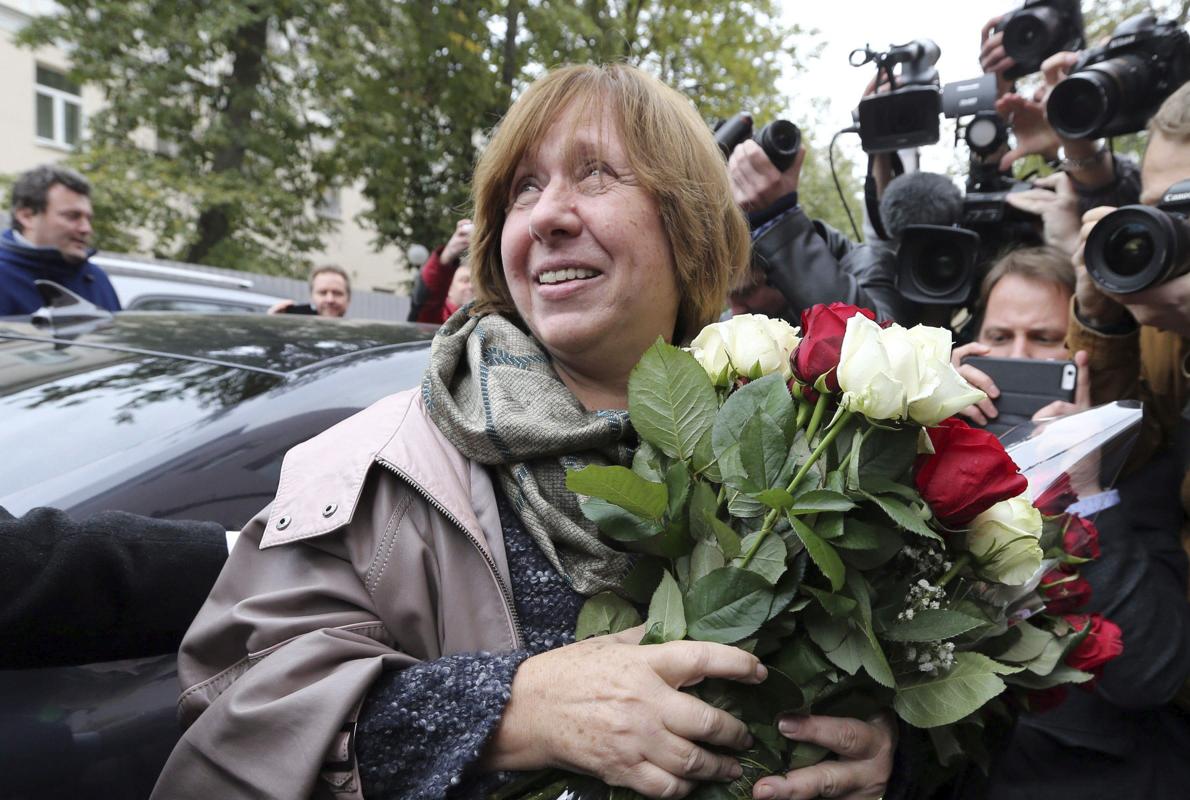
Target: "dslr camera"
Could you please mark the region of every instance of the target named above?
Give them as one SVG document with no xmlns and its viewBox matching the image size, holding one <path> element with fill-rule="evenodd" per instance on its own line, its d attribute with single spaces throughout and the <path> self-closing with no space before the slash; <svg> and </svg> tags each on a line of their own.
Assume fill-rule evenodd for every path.
<svg viewBox="0 0 1190 800">
<path fill-rule="evenodd" d="M 1014 66 L 1004 72 L 1005 78 L 1013 80 L 1038 71 L 1046 58 L 1060 51 L 1079 51 L 1085 46 L 1083 18 L 1079 0 L 1026 0 L 1022 7 L 1005 16 L 994 29 L 1003 33 L 1002 44 L 1006 54 L 1016 62 Z"/>
<path fill-rule="evenodd" d="M 1155 208 L 1143 205 L 1124 206 L 1103 218 L 1092 230 L 1085 247 L 1085 261 L 1088 274 L 1099 286 L 1113 293 L 1126 294 L 1145 290 L 1190 272 L 1190 180 L 1183 180 L 1170 187 Z"/>
<path fill-rule="evenodd" d="M 1190 36 L 1173 21 L 1156 19 L 1151 13 L 1132 17 L 1119 25 L 1106 45 L 1085 52 L 1068 76 L 1054 87 L 1047 102 L 1046 113 L 1049 121 L 1058 134 L 1068 139 L 1083 139 L 1114 136 L 1142 130 L 1161 103 L 1190 77 Z"/>
<path fill-rule="evenodd" d="M 779 119 L 767 124 L 753 137 L 753 120 L 750 114 L 741 112 L 716 126 L 714 130 L 715 139 L 726 159 L 743 140 L 751 138 L 760 146 L 773 165 L 781 172 L 787 170 L 793 163 L 801 147 L 801 131 L 795 124 L 787 120 Z"/>
<path fill-rule="evenodd" d="M 858 123 L 862 149 L 869 154 L 881 153 L 932 144 L 939 142 L 939 115 L 941 108 L 938 73 L 934 66 L 940 56 L 940 49 L 931 39 L 920 39 L 901 45 L 892 46 L 887 52 L 877 53 L 865 47 L 852 52 L 850 62 L 854 67 L 876 62 L 878 71 L 877 84 L 884 78 L 892 88 L 890 92 L 872 95 L 861 100 L 855 113 Z M 899 76 L 892 72 L 898 63 L 901 68 Z"/>
</svg>

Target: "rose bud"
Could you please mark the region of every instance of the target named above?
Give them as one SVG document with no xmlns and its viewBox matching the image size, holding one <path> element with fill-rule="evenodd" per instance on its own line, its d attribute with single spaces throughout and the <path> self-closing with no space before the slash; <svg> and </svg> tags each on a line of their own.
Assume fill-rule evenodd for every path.
<svg viewBox="0 0 1190 800">
<path fill-rule="evenodd" d="M 1067 614 L 1062 617 L 1078 631 L 1086 630 L 1086 634 L 1079 644 L 1066 655 L 1065 662 L 1070 667 L 1100 676 L 1105 665 L 1123 652 L 1122 632 L 1117 625 L 1099 614 Z M 1093 681 L 1081 685 L 1088 690 L 1093 685 Z"/>
<path fill-rule="evenodd" d="M 839 386 L 835 372 L 839 363 L 840 353 L 848 319 L 859 314 L 875 322 L 876 313 L 868 309 L 836 302 L 828 305 L 817 304 L 802 312 L 801 321 L 802 338 L 791 359 L 793 373 L 801 383 L 813 387 L 820 377 L 825 376 L 825 384 L 830 392 L 839 392 Z"/>
<path fill-rule="evenodd" d="M 1092 590 L 1090 584 L 1076 572 L 1068 572 L 1060 567 L 1050 571 L 1043 577 L 1039 588 L 1046 598 L 1046 613 L 1058 615 L 1074 612 L 1084 607 L 1091 600 Z"/>
<path fill-rule="evenodd" d="M 1026 480 L 996 437 L 985 430 L 973 428 L 957 418 L 948 418 L 936 427 L 926 429 L 935 452 L 918 456 L 915 466 L 915 485 L 938 519 L 947 527 L 956 528 L 964 527 L 980 514 L 999 502 L 1020 495 L 1027 487 Z"/>
<path fill-rule="evenodd" d="M 1068 519 L 1067 526 L 1063 535 L 1063 548 L 1065 552 L 1072 556 L 1083 559 L 1096 559 L 1100 557 L 1101 553 L 1097 528 L 1092 522 L 1076 514 L 1071 514 Z"/>
<path fill-rule="evenodd" d="M 1059 475 L 1057 479 L 1037 497 L 1034 504 L 1042 513 L 1048 516 L 1054 516 L 1062 513 L 1072 504 L 1078 500 L 1077 494 L 1073 489 L 1069 475 L 1064 472 Z"/>
</svg>

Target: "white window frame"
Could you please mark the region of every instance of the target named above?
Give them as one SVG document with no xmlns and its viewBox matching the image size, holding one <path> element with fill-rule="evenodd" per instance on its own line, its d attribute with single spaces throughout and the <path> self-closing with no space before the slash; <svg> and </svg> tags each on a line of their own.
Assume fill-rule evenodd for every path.
<svg viewBox="0 0 1190 800">
<path fill-rule="evenodd" d="M 66 141 L 66 105 L 71 104 L 77 107 L 79 120 L 78 138 L 81 142 L 85 125 L 81 94 L 75 94 L 37 82 L 35 77 L 34 115 L 35 127 L 35 139 L 38 144 L 72 152 L 77 147 Z M 42 137 L 38 129 L 38 98 L 42 95 L 49 97 L 52 103 L 52 110 L 54 134 L 52 138 Z M 41 69 L 60 74 L 57 70 L 42 66 Z"/>
</svg>

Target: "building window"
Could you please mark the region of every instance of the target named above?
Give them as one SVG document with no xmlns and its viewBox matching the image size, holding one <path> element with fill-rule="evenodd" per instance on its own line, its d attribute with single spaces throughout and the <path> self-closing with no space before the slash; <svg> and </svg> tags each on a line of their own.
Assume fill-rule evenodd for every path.
<svg viewBox="0 0 1190 800">
<path fill-rule="evenodd" d="M 36 67 L 36 136 L 40 143 L 72 149 L 79 143 L 82 125 L 81 89 L 63 74 L 41 66 Z"/>
</svg>

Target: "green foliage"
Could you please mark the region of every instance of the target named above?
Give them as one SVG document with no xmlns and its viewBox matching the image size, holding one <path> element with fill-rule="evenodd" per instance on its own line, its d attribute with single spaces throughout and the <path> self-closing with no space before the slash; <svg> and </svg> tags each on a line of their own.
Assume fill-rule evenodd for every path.
<svg viewBox="0 0 1190 800">
<path fill-rule="evenodd" d="M 690 458 L 702 436 L 710 428 L 718 404 L 713 386 L 705 371 L 691 355 L 658 339 L 633 370 L 629 379 L 629 411 L 635 428 L 642 437 L 671 458 Z"/>
<path fill-rule="evenodd" d="M 580 610 L 575 633 L 576 641 L 596 636 L 618 633 L 640 624 L 641 620 L 637 611 L 628 601 L 611 592 L 604 592 L 594 596 L 587 601 Z"/>
</svg>

